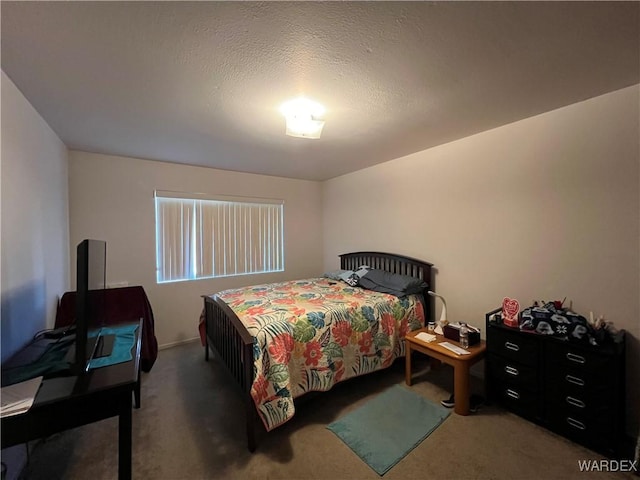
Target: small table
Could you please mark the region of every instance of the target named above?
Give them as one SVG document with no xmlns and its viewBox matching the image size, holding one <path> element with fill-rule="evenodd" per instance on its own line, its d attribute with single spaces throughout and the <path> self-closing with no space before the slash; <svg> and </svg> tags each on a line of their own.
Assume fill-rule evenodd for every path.
<svg viewBox="0 0 640 480">
<path fill-rule="evenodd" d="M 136 406 L 139 407 L 140 363 L 142 320 L 140 318 L 132 351 L 132 359 L 126 362 L 91 370 L 85 375 L 50 378 L 43 380 L 32 407 L 25 413 L 13 416 L 3 417 L 1 421 L 1 445 L 2 449 L 69 429 L 118 415 L 118 479 L 123 480 L 132 479 L 132 392 L 136 397 Z M 32 344 L 26 347 L 34 352 L 38 350 L 38 345 Z M 29 352 L 24 352 L 27 357 Z"/>
<path fill-rule="evenodd" d="M 454 399 L 455 403 L 454 410 L 457 415 L 469 415 L 469 371 L 471 366 L 483 358 L 486 348 L 486 344 L 484 340 L 466 349 L 471 353 L 467 355 L 459 355 L 439 345 L 442 342 L 449 342 L 458 346 L 457 342 L 450 340 L 443 336 L 433 333 L 437 337 L 435 341 L 428 343 L 414 337 L 419 333 L 428 331 L 426 327 L 407 334 L 405 338 L 406 344 L 406 360 L 405 367 L 406 383 L 409 387 L 412 383 L 411 374 L 411 352 L 414 350 L 427 355 L 431 358 L 431 368 L 437 367 L 442 362 L 454 367 Z"/>
</svg>

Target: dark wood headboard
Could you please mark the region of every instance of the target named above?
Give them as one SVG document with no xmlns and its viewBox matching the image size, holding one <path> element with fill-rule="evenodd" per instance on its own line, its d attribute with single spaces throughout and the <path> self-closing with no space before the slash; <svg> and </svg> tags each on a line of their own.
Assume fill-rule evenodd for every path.
<svg viewBox="0 0 640 480">
<path fill-rule="evenodd" d="M 379 252 L 354 252 L 339 255 L 340 259 L 340 268 L 346 270 L 356 270 L 363 265 L 367 265 L 371 268 L 383 270 L 394 273 L 420 278 L 428 285 L 427 290 L 434 290 L 432 271 L 433 264 L 424 261 L 401 255 Z M 426 316 L 428 321 L 435 318 L 435 303 L 430 295 L 425 292 Z"/>
<path fill-rule="evenodd" d="M 372 268 L 419 278 L 423 280 L 431 287 L 432 273 L 431 271 L 433 264 L 405 256 L 394 254 L 378 252 L 353 252 L 339 255 L 340 259 L 341 269 L 352 270 L 356 270 L 362 265 L 367 265 Z"/>
</svg>

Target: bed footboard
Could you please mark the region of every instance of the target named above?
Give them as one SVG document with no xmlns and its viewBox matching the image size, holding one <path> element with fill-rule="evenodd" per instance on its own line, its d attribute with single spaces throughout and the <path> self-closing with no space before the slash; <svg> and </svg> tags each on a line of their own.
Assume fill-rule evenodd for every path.
<svg viewBox="0 0 640 480">
<path fill-rule="evenodd" d="M 216 295 L 204 296 L 206 340 L 205 347 L 205 360 L 209 360 L 209 350 L 217 354 L 241 389 L 245 404 L 246 416 L 246 426 L 248 442 L 248 448 L 252 453 L 256 447 L 255 429 L 258 418 L 254 403 L 250 393 L 253 380 L 253 338 L 247 331 L 233 311 Z"/>
</svg>

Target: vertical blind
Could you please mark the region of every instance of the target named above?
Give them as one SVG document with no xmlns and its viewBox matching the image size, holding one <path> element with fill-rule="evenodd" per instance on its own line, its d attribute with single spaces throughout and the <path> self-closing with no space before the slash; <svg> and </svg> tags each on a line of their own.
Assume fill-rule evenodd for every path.
<svg viewBox="0 0 640 480">
<path fill-rule="evenodd" d="M 182 194 L 180 199 L 177 194 L 156 192 L 155 198 L 156 210 L 157 283 L 195 279 L 280 271 L 284 271 L 283 238 L 283 205 L 281 201 L 249 199 L 245 201 L 192 198 L 184 198 L 189 194 Z"/>
</svg>

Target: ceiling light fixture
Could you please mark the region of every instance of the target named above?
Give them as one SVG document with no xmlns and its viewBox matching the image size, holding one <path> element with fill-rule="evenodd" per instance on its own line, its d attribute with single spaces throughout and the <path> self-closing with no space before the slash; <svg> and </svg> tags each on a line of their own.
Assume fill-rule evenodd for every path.
<svg viewBox="0 0 640 480">
<path fill-rule="evenodd" d="M 286 102 L 281 105 L 280 110 L 286 119 L 286 134 L 290 136 L 315 139 L 320 138 L 321 133 L 324 125 L 324 121 L 318 118 L 325 114 L 325 109 L 322 105 L 318 103 L 303 97 L 300 97 Z"/>
</svg>

